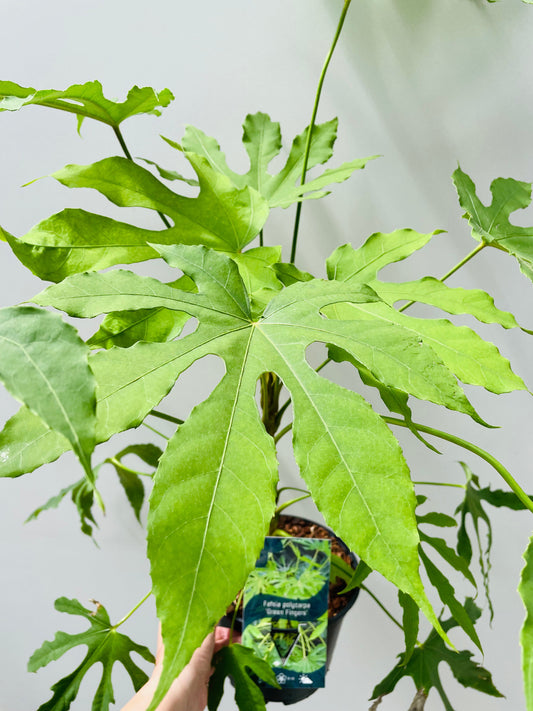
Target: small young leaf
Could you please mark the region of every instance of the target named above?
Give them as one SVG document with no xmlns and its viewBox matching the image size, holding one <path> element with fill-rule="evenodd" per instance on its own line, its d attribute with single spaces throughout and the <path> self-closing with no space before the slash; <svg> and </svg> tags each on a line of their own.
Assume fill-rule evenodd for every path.
<svg viewBox="0 0 533 711">
<path fill-rule="evenodd" d="M 464 575 L 471 584 L 477 587 L 475 580 L 471 572 L 465 559 L 456 553 L 453 549 L 449 547 L 443 539 L 432 537 L 420 531 L 419 533 L 421 542 L 425 543 L 430 546 L 451 566 L 456 570 Z M 424 522 L 417 517 L 417 520 L 419 524 Z"/>
<path fill-rule="evenodd" d="M 217 711 L 223 692 L 224 682 L 227 677 L 231 677 L 234 681 L 235 689 L 235 700 L 239 711 L 266 711 L 265 703 L 262 692 L 250 677 L 248 670 L 272 686 L 279 688 L 274 672 L 266 662 L 256 657 L 252 650 L 240 644 L 233 644 L 218 651 L 213 660 L 214 672 L 209 683 L 208 702 L 208 711 Z"/>
<path fill-rule="evenodd" d="M 162 178 L 171 181 L 180 181 L 192 186 L 197 187 L 200 185 L 197 179 L 187 178 L 176 172 L 176 171 L 165 169 L 155 162 L 149 159 L 145 158 L 140 158 L 137 160 L 141 160 L 146 163 L 155 167 Z"/>
<path fill-rule="evenodd" d="M 112 464 L 116 471 L 120 482 L 137 518 L 140 524 L 140 513 L 144 501 L 145 493 L 144 486 L 141 479 L 137 473 L 122 465 L 120 461 L 115 459 L 107 460 Z"/>
<path fill-rule="evenodd" d="M 472 229 L 472 236 L 478 241 L 509 253 L 517 259 L 521 271 L 533 282 L 533 227 L 525 228 L 511 224 L 510 219 L 511 212 L 528 207 L 531 201 L 531 184 L 511 179 L 498 178 L 491 183 L 492 204 L 486 207 L 477 197 L 475 185 L 469 176 L 459 168 L 453 174 L 453 179 L 459 198 L 459 202 Z"/>
<path fill-rule="evenodd" d="M 424 643 L 415 649 L 410 659 L 406 662 L 404 653 L 399 655 L 399 661 L 395 668 L 374 688 L 371 699 L 391 693 L 400 680 L 405 677 L 411 677 L 417 690 L 422 689 L 427 696 L 429 692 L 433 687 L 440 695 L 446 711 L 455 711 L 444 691 L 439 675 L 438 668 L 441 662 L 448 664 L 457 681 L 465 687 L 474 689 L 495 697 L 503 697 L 493 684 L 490 672 L 471 660 L 472 653 L 468 651 L 456 652 L 446 647 L 442 640 L 433 629 Z M 466 600 L 465 609 L 472 623 L 479 617 L 480 611 L 471 600 Z M 443 628 L 447 631 L 459 624 L 453 619 L 448 619 L 442 623 Z"/>
<path fill-rule="evenodd" d="M 522 665 L 524 689 L 527 711 L 533 711 L 533 536 L 523 556 L 526 564 L 522 571 L 520 582 L 518 590 L 526 610 L 526 617 L 523 624 L 520 635 L 520 642 L 522 649 Z"/>
<path fill-rule="evenodd" d="M 157 94 L 151 87 L 140 88 L 135 86 L 129 91 L 126 101 L 121 103 L 109 100 L 104 97 L 101 84 L 97 81 L 88 82 L 82 85 L 72 85 L 63 91 L 53 90 L 43 90 L 37 91 L 33 88 L 23 87 L 12 82 L 0 81 L 0 111 L 14 111 L 31 104 L 49 107 L 77 114 L 79 119 L 90 118 L 107 124 L 113 127 L 117 127 L 126 119 L 134 115 L 143 114 L 151 114 L 160 115 L 159 107 L 167 107 L 174 97 L 167 88 Z"/>
<path fill-rule="evenodd" d="M 99 602 L 94 613 L 85 608 L 75 599 L 60 598 L 55 601 L 55 607 L 58 611 L 83 617 L 90 622 L 90 627 L 84 632 L 72 635 L 59 631 L 53 640 L 45 643 L 34 652 L 28 663 L 28 670 L 32 672 L 58 659 L 71 649 L 81 645 L 87 645 L 87 654 L 79 666 L 70 674 L 54 684 L 51 688 L 54 693 L 51 699 L 39 707 L 38 711 L 67 711 L 76 697 L 83 678 L 94 664 L 102 664 L 102 675 L 91 707 L 92 711 L 108 711 L 109 705 L 115 702 L 111 678 L 114 663 L 119 662 L 124 666 L 130 677 L 136 692 L 149 678 L 133 661 L 130 656 L 133 651 L 151 663 L 155 659 L 146 647 L 138 644 L 116 630 L 111 624 L 107 612 Z"/>
</svg>

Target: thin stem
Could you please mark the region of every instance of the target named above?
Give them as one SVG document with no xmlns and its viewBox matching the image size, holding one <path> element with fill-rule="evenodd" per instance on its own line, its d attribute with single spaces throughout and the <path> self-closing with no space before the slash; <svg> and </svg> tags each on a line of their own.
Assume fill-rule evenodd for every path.
<svg viewBox="0 0 533 711">
<path fill-rule="evenodd" d="M 229 641 L 229 645 L 231 645 L 233 641 L 233 636 L 234 628 L 238 612 L 243 597 L 244 591 L 244 587 L 240 592 L 238 598 L 237 598 L 233 615 L 230 628 Z"/>
<path fill-rule="evenodd" d="M 403 631 L 403 627 L 401 623 L 393 616 L 375 595 L 375 594 L 370 591 L 363 583 L 359 587 L 367 593 L 376 603 L 389 618 L 393 623 Z"/>
<path fill-rule="evenodd" d="M 261 229 L 259 235 L 259 243 L 261 247 L 264 246 L 264 236 L 263 229 Z"/>
<path fill-rule="evenodd" d="M 170 438 L 146 423 L 145 421 L 141 424 L 156 434 L 160 436 L 168 441 Z"/>
<path fill-rule="evenodd" d="M 149 414 L 160 419 L 171 422 L 178 425 L 183 425 L 184 421 L 180 419 L 163 412 L 152 409 Z"/>
<path fill-rule="evenodd" d="M 275 516 L 279 515 L 283 511 L 290 506 L 303 500 L 307 499 L 311 497 L 311 493 L 306 493 L 306 494 L 291 500 L 277 507 L 275 511 Z"/>
<path fill-rule="evenodd" d="M 440 282 L 444 282 L 478 254 L 483 248 L 487 246 L 485 242 L 482 242 L 475 248 L 451 269 L 443 276 L 439 280 Z M 415 301 L 410 301 L 397 311 L 402 312 L 417 302 Z"/>
<path fill-rule="evenodd" d="M 278 432 L 274 438 L 274 442 L 276 443 L 286 434 L 292 429 L 292 423 L 290 423 Z"/>
<path fill-rule="evenodd" d="M 112 127 L 114 132 L 127 159 L 131 161 L 131 162 L 135 162 L 126 144 L 123 136 L 118 125 L 113 125 Z M 167 218 L 162 212 L 158 211 L 159 216 L 167 228 L 171 228 L 171 224 Z"/>
<path fill-rule="evenodd" d="M 326 74 L 343 26 L 351 1 L 352 0 L 344 0 L 344 5 L 337 27 L 332 44 L 330 48 L 322 69 L 318 84 L 310 123 L 307 134 L 301 178 L 301 186 L 305 183 L 311 144 L 313 130 L 315 125 L 319 102 Z M 295 258 L 302 204 L 301 200 L 297 205 L 293 236 L 290 262 L 294 264 Z"/>
<path fill-rule="evenodd" d="M 491 465 L 500 475 L 527 509 L 533 512 L 533 502 L 516 481 L 507 469 L 492 455 L 476 445 L 456 436 L 419 423 L 411 422 L 410 424 L 420 431 L 450 442 L 455 444 L 477 455 Z M 386 416 L 381 417 L 386 423 L 409 428 L 409 426 L 404 420 Z"/>
<path fill-rule="evenodd" d="M 115 457 L 112 457 L 105 460 L 107 462 L 117 467 L 118 467 L 126 472 L 139 476 L 143 476 L 147 477 L 152 478 L 153 475 L 151 473 L 138 471 L 126 466 L 119 460 Z"/>
<path fill-rule="evenodd" d="M 113 629 L 116 629 L 129 619 L 150 596 L 153 593 L 151 589 L 127 614 L 117 623 L 113 627 Z"/>
<path fill-rule="evenodd" d="M 447 487 L 452 487 L 465 489 L 466 487 L 465 485 L 461 484 L 442 482 L 420 481 L 413 481 L 413 484 L 418 485 L 438 486 Z"/>
</svg>

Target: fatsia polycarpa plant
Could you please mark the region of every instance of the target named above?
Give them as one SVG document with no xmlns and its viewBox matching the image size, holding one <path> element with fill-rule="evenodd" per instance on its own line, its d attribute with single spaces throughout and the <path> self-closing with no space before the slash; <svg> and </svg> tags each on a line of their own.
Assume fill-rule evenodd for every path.
<svg viewBox="0 0 533 711">
<path fill-rule="evenodd" d="M 138 518 L 145 492 L 137 472 L 122 461 L 134 454 L 155 469 L 146 530 L 153 588 L 165 646 L 165 666 L 152 709 L 242 587 L 257 558 L 276 511 L 278 479 L 276 443 L 292 430 L 294 455 L 307 488 L 328 524 L 363 561 L 348 587 L 360 584 L 374 570 L 398 587 L 406 644 L 400 667 L 375 688 L 376 696 L 390 692 L 400 676 L 412 674 L 420 694 L 439 684 L 438 675 L 417 676 L 416 663 L 426 652 L 437 667 L 440 660 L 464 671 L 459 682 L 497 696 L 487 671 L 447 647 L 447 630 L 459 625 L 479 647 L 472 604 L 461 604 L 446 577 L 426 554 L 430 548 L 471 583 L 472 546 L 464 525 L 466 515 L 488 522 L 481 502 L 533 510 L 533 504 L 508 471 L 488 453 L 461 438 L 413 420 L 412 408 L 417 399 L 463 414 L 486 427 L 461 385 L 475 385 L 497 394 L 528 389 L 499 350 L 470 327 L 456 325 L 448 318 L 419 318 L 406 313 L 413 302 L 427 304 L 451 315 L 469 314 L 480 322 L 528 331 L 481 290 L 447 287 L 446 278 L 488 246 L 515 256 L 524 275 L 533 279 L 533 230 L 511 224 L 511 213 L 530 204 L 531 185 L 511 179 L 494 180 L 491 205 L 483 205 L 469 176 L 459 167 L 452 177 L 477 246 L 443 277 L 426 276 L 413 281 L 384 281 L 381 272 L 424 248 L 440 231 L 424 234 L 408 229 L 373 234 L 358 246 L 342 245 L 328 258 L 323 278 L 300 270 L 295 264 L 301 202 L 326 196 L 331 185 L 345 180 L 369 163 L 370 157 L 320 170 L 332 157 L 338 122 L 315 123 L 318 95 L 310 126 L 294 139 L 284 166 L 275 174 L 268 169 L 282 149 L 281 127 L 262 112 L 245 117 L 243 142 L 251 165 L 246 173 L 233 172 L 216 140 L 190 126 L 180 141 L 164 138 L 173 156 L 191 168 L 187 177 L 149 161 L 134 162 L 120 130 L 123 120 L 140 113 L 158 114 L 172 99 L 170 92 L 134 87 L 124 103 L 108 101 L 97 81 L 70 87 L 65 91 L 39 91 L 0 81 L 0 109 L 14 111 L 32 103 L 76 114 L 79 128 L 86 117 L 107 124 L 114 130 L 124 153 L 86 166 L 68 165 L 51 176 L 68 188 L 92 188 L 119 207 L 142 207 L 160 213 L 163 229 L 148 229 L 80 209 L 66 209 L 43 220 L 20 238 L 2 229 L 1 236 L 24 266 L 50 284 L 27 304 L 0 309 L 0 376 L 8 391 L 24 404 L 0 432 L 0 476 L 23 476 L 72 449 L 82 464 L 83 476 L 34 513 L 55 506 L 69 493 L 79 509 L 83 532 L 92 534 L 93 504 L 103 508 L 94 456 L 97 445 L 156 416 L 178 425 L 163 453 L 152 444 L 134 444 L 105 461 L 113 465 Z M 409 468 L 389 425 L 404 427 L 431 447 L 425 436 L 448 440 L 484 458 L 500 473 L 514 493 L 484 491 L 470 471 L 464 501 L 458 508 L 461 524 L 457 549 L 427 533 L 424 524 L 452 528 L 456 519 L 438 511 L 420 515 Z M 223 362 L 224 374 L 209 396 L 182 422 L 179 414 L 156 410 L 182 373 L 208 355 Z M 99 607 L 93 618 L 78 602 L 62 600 L 58 609 L 86 616 L 92 627 L 75 641 L 88 646 L 98 623 L 106 629 L 106 674 L 92 708 L 106 710 L 113 699 L 109 672 L 115 659 L 129 665 L 128 651 L 142 648 L 122 636 L 114 647 L 116 627 Z M 297 216 L 290 258 L 284 262 L 281 248 L 264 242 L 269 211 L 296 204 Z M 331 362 L 350 362 L 364 385 L 377 390 L 388 414 L 378 414 L 360 392 L 336 385 L 321 372 Z M 160 258 L 175 272 L 168 284 L 122 267 Z M 427 596 L 419 570 L 420 561 L 451 617 L 441 624 Z M 252 668 L 261 675 L 259 662 L 237 648 L 226 652 L 219 669 Z M 60 634 L 34 654 L 32 666 L 44 665 L 67 649 Z M 61 702 L 66 709 L 77 694 L 82 668 L 69 688 L 68 678 L 54 686 L 55 697 L 41 708 L 53 709 L 64 688 L 70 689 Z M 85 341 L 57 310 L 77 319 L 103 319 Z M 434 627 L 428 642 L 417 646 L 419 608 Z M 328 347 L 328 360 L 316 369 L 307 354 L 316 343 Z M 531 609 L 529 552 L 520 590 Z M 524 665 L 531 665 L 533 643 L 523 634 Z M 243 687 L 245 703 L 262 704 L 246 680 Z M 172 187 L 184 181 L 198 192 L 193 198 Z M 136 688 L 144 677 L 133 669 Z M 488 590 L 488 565 L 482 573 Z"/>
</svg>

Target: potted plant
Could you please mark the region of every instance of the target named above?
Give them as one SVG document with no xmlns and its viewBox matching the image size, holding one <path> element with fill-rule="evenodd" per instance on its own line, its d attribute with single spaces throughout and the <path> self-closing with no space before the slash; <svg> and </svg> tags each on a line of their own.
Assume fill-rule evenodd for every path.
<svg viewBox="0 0 533 711">
<path fill-rule="evenodd" d="M 134 161 L 121 131 L 122 122 L 140 113 L 158 113 L 172 101 L 170 92 L 134 87 L 124 102 L 109 101 L 96 81 L 60 91 L 38 91 L 10 82 L 0 83 L 1 110 L 16 110 L 35 103 L 109 125 L 125 154 L 59 170 L 52 176 L 68 188 L 93 188 L 119 207 L 142 207 L 160 213 L 162 229 L 146 229 L 124 221 L 70 207 L 44 220 L 24 236 L 1 234 L 22 265 L 49 283 L 30 303 L 0 310 L 0 376 L 8 391 L 24 404 L 0 434 L 0 474 L 9 478 L 25 474 L 71 450 L 80 460 L 83 476 L 47 505 L 70 495 L 79 509 L 83 530 L 90 534 L 94 507 L 103 508 L 94 448 L 114 435 L 158 418 L 175 423 L 176 431 L 163 450 L 137 441 L 106 460 L 115 467 L 137 516 L 144 496 L 138 473 L 125 458 L 133 454 L 155 470 L 148 522 L 148 551 L 155 599 L 165 642 L 165 666 L 153 708 L 244 583 L 257 558 L 276 508 L 278 477 L 275 445 L 290 432 L 301 475 L 325 521 L 364 562 L 347 586 L 363 586 L 365 577 L 375 570 L 398 588 L 406 650 L 393 672 L 374 688 L 375 707 L 405 674 L 414 679 L 420 709 L 433 687 L 451 709 L 435 669 L 445 660 L 461 683 L 498 696 L 488 672 L 450 644 L 449 630 L 460 625 L 475 646 L 481 647 L 475 624 L 479 611 L 472 601 L 459 599 L 435 560 L 437 555 L 470 582 L 473 553 L 465 522 L 486 517 L 486 504 L 533 510 L 533 503 L 511 474 L 485 450 L 457 435 L 420 421 L 412 412 L 414 397 L 490 426 L 469 400 L 461 383 L 499 394 L 527 388 L 505 358 L 473 329 L 445 319 L 409 315 L 413 303 L 427 304 L 455 317 L 467 313 L 479 321 L 527 331 L 512 315 L 497 308 L 486 291 L 448 287 L 447 279 L 489 246 L 514 256 L 527 278 L 532 279 L 531 229 L 514 226 L 512 212 L 529 205 L 531 185 L 508 178 L 494 180 L 490 205 L 480 199 L 468 173 L 457 167 L 453 180 L 474 240 L 462 259 L 443 274 L 406 281 L 387 281 L 380 271 L 414 255 L 439 234 L 404 229 L 372 235 L 361 243 L 336 248 L 317 277 L 297 267 L 302 202 L 325 196 L 331 187 L 366 166 L 371 157 L 320 169 L 332 157 L 337 121 L 316 122 L 323 81 L 351 2 L 346 0 L 321 77 L 309 126 L 294 139 L 286 162 L 277 173 L 269 167 L 282 148 L 280 126 L 263 112 L 245 118 L 243 140 L 251 165 L 246 173 L 234 171 L 214 139 L 190 126 L 180 140 L 165 139 L 187 175 Z M 425 501 L 415 489 L 401 447 L 392 433 L 392 427 L 405 428 L 431 449 L 446 440 L 486 461 L 504 478 L 508 490 L 488 490 L 465 464 L 464 500 L 459 502 L 457 547 L 428 532 L 427 526 L 452 527 L 458 522 L 442 511 L 416 511 Z M 128 656 L 133 650 L 150 659 L 150 652 L 122 635 L 111 622 L 102 606 L 92 613 L 73 600 L 60 599 L 57 609 L 86 617 L 91 629 L 75 638 L 60 634 L 31 657 L 34 670 L 77 643 L 89 644 L 89 654 L 72 676 L 57 683 L 49 706 L 71 704 L 83 675 L 95 661 L 106 661 L 94 708 L 107 708 L 113 697 L 109 671 L 116 660 L 123 662 L 137 687 L 144 677 Z M 157 409 L 180 375 L 200 359 L 214 355 L 223 361 L 224 373 L 211 394 L 196 406 L 188 419 Z M 283 255 L 264 227 L 271 210 L 297 206 L 291 253 Z M 349 363 L 362 382 L 350 391 L 325 377 L 330 363 Z M 129 265 L 161 258 L 175 273 L 167 282 L 138 274 Z M 249 658 L 236 645 L 225 651 L 220 675 L 250 666 Z M 73 318 L 104 318 L 84 340 L 58 310 Z M 521 590 L 530 613 L 531 555 L 528 551 Z M 434 627 L 425 642 L 418 643 L 419 609 Z M 527 673 L 532 654 L 528 620 L 523 633 L 524 664 Z M 327 348 L 326 360 L 314 363 L 310 350 L 316 342 Z M 432 587 L 448 611 L 439 615 L 425 588 Z M 362 394 L 378 392 L 382 409 L 373 408 Z M 105 632 L 106 649 L 90 645 Z M 194 196 L 180 187 L 184 181 L 197 190 Z M 531 706 L 532 692 L 526 673 L 526 694 Z M 430 584 L 422 583 L 420 561 Z"/>
</svg>

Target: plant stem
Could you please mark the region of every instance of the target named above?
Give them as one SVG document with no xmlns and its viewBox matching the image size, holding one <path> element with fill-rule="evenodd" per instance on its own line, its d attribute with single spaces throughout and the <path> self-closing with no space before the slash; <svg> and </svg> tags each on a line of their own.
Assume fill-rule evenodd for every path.
<svg viewBox="0 0 533 711">
<path fill-rule="evenodd" d="M 439 279 L 440 283 L 445 281 L 478 254 L 483 248 L 487 246 L 485 242 L 482 242 L 475 248 L 459 262 L 443 276 Z M 417 302 L 415 301 L 410 301 L 398 310 L 398 312 L 402 312 Z"/>
<path fill-rule="evenodd" d="M 310 492 L 282 504 L 276 508 L 274 516 L 277 516 L 284 510 L 290 506 L 303 500 L 307 499 L 311 497 Z"/>
<path fill-rule="evenodd" d="M 161 432 L 149 425 L 145 422 L 141 424 L 156 434 L 168 441 L 170 438 Z"/>
<path fill-rule="evenodd" d="M 153 475 L 151 473 L 138 471 L 126 466 L 119 460 L 114 457 L 112 457 L 105 460 L 105 462 L 109 463 L 129 473 L 133 474 L 137 476 L 143 476 L 147 477 L 152 478 Z"/>
<path fill-rule="evenodd" d="M 178 425 L 183 425 L 184 421 L 180 419 L 157 410 L 152 409 L 149 414 L 160 419 L 174 423 Z"/>
<path fill-rule="evenodd" d="M 276 443 L 286 434 L 292 429 L 292 423 L 290 423 L 282 429 L 274 438 L 274 442 Z"/>
<path fill-rule="evenodd" d="M 240 592 L 235 604 L 235 607 L 232 619 L 230 628 L 229 641 L 229 645 L 231 645 L 233 641 L 233 636 L 234 628 L 238 612 L 243 597 L 244 591 L 244 587 Z"/>
<path fill-rule="evenodd" d="M 442 482 L 420 481 L 413 481 L 413 484 L 418 485 L 439 486 L 448 487 L 452 487 L 465 489 L 466 487 L 465 485 L 461 484 Z"/>
<path fill-rule="evenodd" d="M 343 26 L 351 1 L 352 0 L 344 0 L 344 5 L 336 30 L 332 44 L 330 48 L 322 69 L 318 84 L 310 123 L 307 134 L 301 178 L 301 186 L 305 183 L 313 130 L 315 125 L 319 102 L 326 74 Z M 301 200 L 297 205 L 291 252 L 290 262 L 294 264 L 295 258 L 302 204 Z"/>
<path fill-rule="evenodd" d="M 533 512 L 533 502 L 516 481 L 507 469 L 492 455 L 476 445 L 456 436 L 419 423 L 411 422 L 410 424 L 420 431 L 450 442 L 455 444 L 477 455 L 491 465 L 500 475 L 519 499 L 529 511 Z M 409 426 L 404 420 L 387 416 L 381 416 L 386 423 L 409 428 Z"/>
<path fill-rule="evenodd" d="M 135 162 L 126 144 L 123 136 L 118 125 L 113 125 L 112 127 L 116 137 L 127 159 L 134 163 Z M 162 212 L 158 211 L 159 216 L 167 228 L 171 228 L 171 225 L 167 218 Z"/>
<path fill-rule="evenodd" d="M 129 619 L 150 596 L 152 594 L 152 590 L 150 590 L 121 620 L 113 626 L 113 629 L 116 629 Z"/>
<path fill-rule="evenodd" d="M 359 587 L 367 593 L 376 603 L 389 618 L 393 623 L 403 631 L 403 627 L 401 623 L 394 617 L 374 594 L 362 583 Z"/>
</svg>

